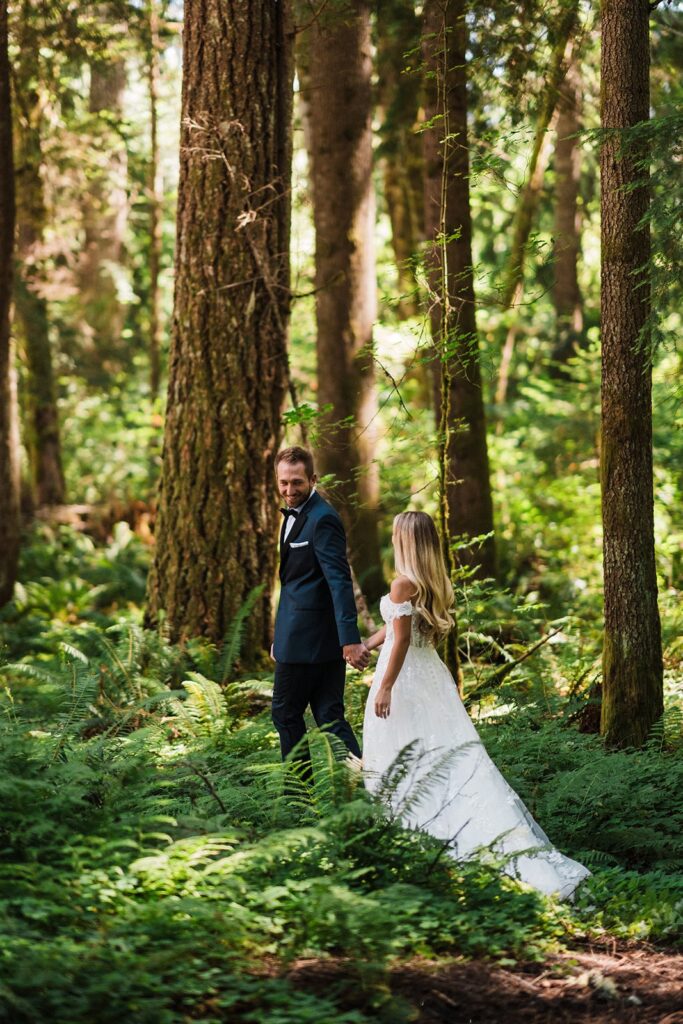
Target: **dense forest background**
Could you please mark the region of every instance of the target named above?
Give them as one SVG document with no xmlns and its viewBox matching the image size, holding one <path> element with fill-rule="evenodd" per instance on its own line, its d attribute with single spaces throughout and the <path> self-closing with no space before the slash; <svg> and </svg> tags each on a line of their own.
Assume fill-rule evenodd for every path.
<svg viewBox="0 0 683 1024">
<path fill-rule="evenodd" d="M 681 183 L 683 8 L 676 2 L 553 0 L 373 0 L 207 0 L 81 3 L 24 0 L 0 8 L 0 656 L 2 723 L 0 925 L 8 970 L 0 980 L 0 1018 L 15 1021 L 288 1021 L 443 1020 L 456 991 L 470 992 L 470 1019 L 486 1020 L 501 992 L 499 971 L 536 960 L 588 1019 L 658 1020 L 680 1004 L 669 953 L 681 938 L 683 460 L 681 425 Z M 438 521 L 457 597 L 458 630 L 445 654 L 491 754 L 556 844 L 595 872 L 573 908 L 544 900 L 501 877 L 497 862 L 448 866 L 437 843 L 388 822 L 317 736 L 316 788 L 294 809 L 282 799 L 276 740 L 268 715 L 278 516 L 272 464 L 279 446 L 304 443 L 314 449 L 324 491 L 344 515 L 363 629 L 369 629 L 391 577 L 391 518 L 408 507 L 427 510 Z M 652 942 L 647 976 L 624 979 L 594 952 L 606 935 L 616 943 Z M 350 717 L 360 724 L 369 678 L 349 675 Z M 448 975 L 455 955 L 487 963 L 483 974 Z M 445 1001 L 430 1017 L 413 994 L 440 987 Z M 415 964 L 431 956 L 439 981 Z"/>
</svg>

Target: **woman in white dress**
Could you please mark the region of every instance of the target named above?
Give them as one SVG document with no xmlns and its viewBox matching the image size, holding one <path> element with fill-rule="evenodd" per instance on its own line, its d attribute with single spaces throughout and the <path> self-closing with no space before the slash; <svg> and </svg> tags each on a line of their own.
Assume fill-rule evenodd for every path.
<svg viewBox="0 0 683 1024">
<path fill-rule="evenodd" d="M 363 766 L 366 787 L 385 801 L 408 827 L 423 830 L 448 843 L 451 855 L 459 860 L 483 854 L 486 848 L 505 858 L 505 871 L 545 893 L 568 898 L 590 871 L 558 852 L 491 761 L 463 705 L 453 678 L 434 647 L 453 626 L 453 591 L 444 564 L 435 524 L 425 512 L 407 511 L 395 517 L 393 539 L 397 577 L 379 604 L 385 625 L 365 642 L 370 651 L 382 647 L 366 707 L 363 737 Z"/>
</svg>

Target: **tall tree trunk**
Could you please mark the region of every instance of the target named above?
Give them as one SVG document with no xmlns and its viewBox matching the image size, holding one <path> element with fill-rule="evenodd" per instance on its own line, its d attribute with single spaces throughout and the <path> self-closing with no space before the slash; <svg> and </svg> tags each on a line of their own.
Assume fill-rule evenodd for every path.
<svg viewBox="0 0 683 1024">
<path fill-rule="evenodd" d="M 47 301 L 33 289 L 38 286 L 33 279 L 25 280 L 24 275 L 28 269 L 27 262 L 22 262 L 22 274 L 17 275 L 15 290 L 16 312 L 20 328 L 19 334 L 26 368 L 26 441 L 30 464 L 34 503 L 39 506 L 63 504 L 65 500 L 65 483 L 62 465 L 60 428 L 49 326 Z M 20 226 L 18 234 L 18 251 L 20 255 L 32 244 L 27 238 L 30 232 L 24 232 Z"/>
<path fill-rule="evenodd" d="M 286 334 L 289 305 L 289 248 L 292 82 L 290 9 L 288 3 L 269 0 L 185 0 L 181 154 L 177 230 L 175 303 L 156 548 L 148 589 L 148 622 L 157 621 L 163 608 L 172 640 L 203 634 L 217 643 L 254 586 L 267 585 L 246 625 L 245 648 L 251 654 L 270 645 L 270 585 L 275 573 L 277 508 L 272 464 L 281 436 L 281 409 L 287 382 Z"/>
<path fill-rule="evenodd" d="M 150 111 L 150 162 L 148 180 L 148 196 L 150 216 L 149 227 L 150 232 L 149 251 L 149 345 L 150 367 L 150 389 L 153 399 L 158 396 L 160 387 L 162 334 L 161 317 L 161 296 L 159 281 L 162 247 L 162 223 L 163 187 L 158 138 L 158 103 L 160 68 L 159 54 L 160 50 L 158 0 L 148 0 L 147 9 L 149 41 L 148 68 L 148 88 Z"/>
<path fill-rule="evenodd" d="M 581 85 L 579 63 L 575 58 L 569 66 L 560 93 L 556 134 L 555 159 L 555 202 L 554 263 L 555 275 L 553 294 L 556 316 L 556 339 L 552 357 L 556 363 L 565 363 L 572 355 L 581 341 L 583 326 L 582 300 L 578 278 L 578 266 L 581 244 L 580 222 L 581 218 L 578 201 L 581 171 L 581 152 L 578 134 L 581 128 Z"/>
<path fill-rule="evenodd" d="M 559 92 L 571 56 L 578 15 L 578 0 L 568 0 L 557 29 L 549 68 L 539 109 L 533 144 L 527 171 L 527 179 L 520 195 L 513 223 L 512 239 L 503 288 L 502 304 L 507 309 L 519 298 L 518 294 L 523 282 L 526 248 L 533 223 L 551 150 L 549 131 L 558 104 Z"/>
<path fill-rule="evenodd" d="M 7 3 L 0 4 L 0 607 L 11 598 L 17 573 L 20 537 L 19 499 L 20 495 L 16 403 L 13 356 L 10 333 L 15 213 L 11 96 L 8 53 L 8 20 Z"/>
<path fill-rule="evenodd" d="M 424 132 L 425 158 L 425 221 L 428 238 L 433 240 L 430 256 L 431 328 L 441 370 L 437 378 L 442 393 L 438 403 L 443 443 L 442 524 L 448 539 L 470 539 L 493 532 L 493 516 L 476 317 L 472 260 L 467 104 L 465 0 L 428 0 L 425 5 L 423 43 L 428 89 L 425 120 L 433 125 Z M 482 543 L 465 547 L 457 552 L 457 563 L 474 568 L 476 577 L 495 576 L 495 544 L 492 536 Z"/>
<path fill-rule="evenodd" d="M 335 476 L 333 495 L 346 522 L 352 562 L 361 587 L 370 600 L 377 600 L 383 589 L 378 532 L 379 481 L 375 455 L 377 405 L 373 361 L 373 325 L 376 315 L 376 287 L 373 238 L 375 205 L 372 183 L 372 69 L 369 3 L 356 2 L 322 10 L 308 30 L 309 98 L 311 141 L 310 159 L 316 241 L 316 285 L 318 396 L 323 416 L 318 462 L 323 473 Z"/>
<path fill-rule="evenodd" d="M 573 49 L 578 17 L 578 0 L 568 0 L 558 25 L 548 72 L 540 105 L 525 183 L 520 194 L 512 226 L 512 238 L 503 285 L 502 304 L 505 309 L 519 305 L 522 299 L 527 246 L 539 202 L 552 148 L 551 129 L 556 113 L 560 90 Z M 502 405 L 506 400 L 517 333 L 517 325 L 514 321 L 509 327 L 502 353 L 495 396 L 496 405 Z"/>
<path fill-rule="evenodd" d="M 40 134 L 42 117 L 40 96 L 30 86 L 24 87 L 33 72 L 28 63 L 19 62 L 17 77 L 21 88 L 16 123 L 17 152 L 16 171 L 17 201 L 17 253 L 21 268 L 15 279 L 16 310 L 26 367 L 27 389 L 27 444 L 31 465 L 35 501 L 39 505 L 61 504 L 66 499 L 61 456 L 61 445 L 47 301 L 41 293 L 42 275 L 41 252 L 47 215 L 41 169 L 43 160 Z"/>
<path fill-rule="evenodd" d="M 628 130 L 649 120 L 649 0 L 602 0 L 601 120 L 604 133 L 601 155 L 602 395 L 602 440 L 601 463 L 605 623 L 603 661 L 603 696 L 601 730 L 609 746 L 641 745 L 663 710 L 663 674 L 654 549 L 649 266 L 651 255 L 649 222 L 648 143 Z"/>
<path fill-rule="evenodd" d="M 85 357 L 82 362 L 85 372 L 97 379 L 102 363 L 115 366 L 126 365 L 129 360 L 126 343 L 121 339 L 125 320 L 124 289 L 120 286 L 125 256 L 124 243 L 128 211 L 127 178 L 127 149 L 118 132 L 112 130 L 112 122 L 121 122 L 123 115 L 123 100 L 126 83 L 126 66 L 123 57 L 106 52 L 91 62 L 89 106 L 100 141 L 96 157 L 97 161 L 88 193 L 84 198 L 82 211 L 84 242 L 79 271 L 82 312 L 81 330 Z M 103 4 L 100 16 L 114 23 L 115 11 Z"/>
<path fill-rule="evenodd" d="M 424 236 L 424 212 L 422 194 L 423 172 L 422 145 L 416 130 L 420 105 L 420 78 L 416 70 L 419 62 L 413 52 L 419 33 L 419 21 L 413 0 L 377 0 L 377 68 L 379 83 L 379 102 L 382 112 L 380 156 L 382 162 L 384 193 L 392 229 L 392 242 L 398 275 L 400 298 L 398 310 L 400 316 L 411 316 L 417 312 L 417 287 L 414 260 Z"/>
</svg>

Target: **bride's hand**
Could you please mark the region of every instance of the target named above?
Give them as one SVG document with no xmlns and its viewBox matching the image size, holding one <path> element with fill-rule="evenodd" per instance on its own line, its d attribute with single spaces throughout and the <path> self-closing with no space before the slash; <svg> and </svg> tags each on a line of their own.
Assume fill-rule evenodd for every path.
<svg viewBox="0 0 683 1024">
<path fill-rule="evenodd" d="M 377 693 L 374 706 L 377 717 L 384 718 L 388 718 L 390 713 L 391 699 L 391 691 L 380 688 Z"/>
</svg>

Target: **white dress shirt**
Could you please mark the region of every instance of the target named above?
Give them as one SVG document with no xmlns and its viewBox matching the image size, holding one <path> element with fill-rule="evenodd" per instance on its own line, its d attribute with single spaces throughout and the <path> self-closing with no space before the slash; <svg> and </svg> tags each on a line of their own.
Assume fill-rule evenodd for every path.
<svg viewBox="0 0 683 1024">
<path fill-rule="evenodd" d="M 312 496 L 316 493 L 316 488 L 314 487 L 311 492 L 311 493 L 303 504 L 297 507 L 294 511 L 296 511 L 296 515 L 288 515 L 286 519 L 284 532 L 283 543 L 285 542 L 298 516 L 303 510 L 310 500 Z"/>
</svg>

